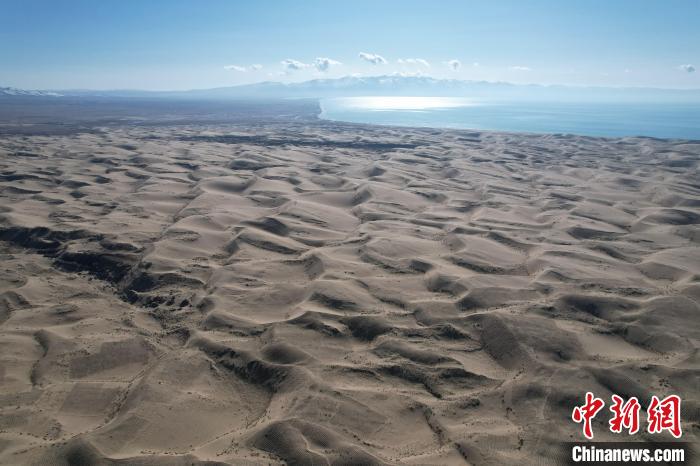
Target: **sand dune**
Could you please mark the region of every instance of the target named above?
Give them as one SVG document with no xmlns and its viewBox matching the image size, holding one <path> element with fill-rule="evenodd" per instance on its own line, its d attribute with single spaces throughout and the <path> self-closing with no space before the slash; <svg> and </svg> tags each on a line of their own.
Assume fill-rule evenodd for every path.
<svg viewBox="0 0 700 466">
<path fill-rule="evenodd" d="M 550 464 L 562 459 L 557 443 L 580 438 L 580 427 L 570 421 L 571 410 L 589 389 L 605 399 L 613 392 L 641 397 L 677 393 L 684 399 L 684 439 L 697 442 L 700 328 L 700 143 L 643 138 L 605 139 L 557 135 L 526 135 L 299 122 L 248 125 L 113 126 L 96 131 L 49 135 L 3 135 L 0 147 L 0 464 Z M 594 425 L 600 441 L 618 439 L 606 430 L 607 412 Z"/>
</svg>

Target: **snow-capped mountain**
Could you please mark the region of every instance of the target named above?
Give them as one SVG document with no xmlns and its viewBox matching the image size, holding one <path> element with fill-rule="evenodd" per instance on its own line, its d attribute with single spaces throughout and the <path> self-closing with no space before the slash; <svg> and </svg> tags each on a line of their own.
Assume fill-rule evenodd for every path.
<svg viewBox="0 0 700 466">
<path fill-rule="evenodd" d="M 55 92 L 35 90 L 29 90 L 21 89 L 10 87 L 0 87 L 0 96 L 22 96 L 45 97 L 59 97 L 62 95 Z"/>
<path fill-rule="evenodd" d="M 384 75 L 386 76 L 353 76 L 331 79 L 319 79 L 294 83 L 266 82 L 230 87 L 201 90 L 186 91 L 178 94 L 189 97 L 218 98 L 254 97 L 259 98 L 322 98 L 364 96 L 430 96 L 467 97 L 492 101 L 518 101 L 523 100 L 546 101 L 623 101 L 636 102 L 655 101 L 700 102 L 700 90 L 637 88 L 586 87 L 557 85 L 515 84 L 504 82 L 474 81 L 450 79 L 439 79 L 427 76 Z"/>
<path fill-rule="evenodd" d="M 316 79 L 308 81 L 291 83 L 271 82 L 264 82 L 246 85 L 202 90 L 194 90 L 183 93 L 189 96 L 214 97 L 227 97 L 244 96 L 250 97 L 313 98 L 378 95 L 441 95 L 452 96 L 472 92 L 476 89 L 494 88 L 499 89 L 514 87 L 510 84 L 446 79 L 440 79 L 424 76 L 399 76 L 389 75 L 364 77 L 360 76 L 351 76 L 327 79 Z"/>
</svg>

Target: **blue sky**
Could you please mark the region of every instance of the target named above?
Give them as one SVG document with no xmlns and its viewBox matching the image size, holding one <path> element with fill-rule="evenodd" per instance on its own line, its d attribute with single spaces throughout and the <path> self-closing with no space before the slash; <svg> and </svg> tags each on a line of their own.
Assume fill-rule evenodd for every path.
<svg viewBox="0 0 700 466">
<path fill-rule="evenodd" d="M 700 0 L 663 1 L 601 0 L 575 1 L 498 1 L 387 1 L 242 1 L 67 1 L 0 0 L 0 84 L 25 88 L 156 89 L 206 88 L 269 80 L 292 81 L 357 74 L 420 73 L 443 78 L 496 80 L 523 83 L 700 88 L 700 57 Z"/>
</svg>

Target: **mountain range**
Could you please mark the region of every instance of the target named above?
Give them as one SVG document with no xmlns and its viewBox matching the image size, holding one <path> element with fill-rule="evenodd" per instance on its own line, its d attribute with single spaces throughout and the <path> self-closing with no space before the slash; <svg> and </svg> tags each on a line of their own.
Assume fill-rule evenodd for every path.
<svg viewBox="0 0 700 466">
<path fill-rule="evenodd" d="M 700 89 L 617 88 L 613 87 L 584 87 L 557 85 L 515 84 L 502 82 L 473 81 L 449 79 L 438 79 L 426 76 L 408 76 L 387 75 L 366 77 L 355 76 L 290 83 L 275 82 L 271 81 L 226 87 L 178 91 L 104 90 L 24 90 L 0 86 L 0 97 L 81 97 L 104 98 L 155 98 L 216 100 L 235 99 L 324 98 L 362 96 L 436 96 L 467 97 L 492 101 L 516 101 L 520 100 L 551 101 L 586 101 L 641 102 L 700 103 Z"/>
</svg>

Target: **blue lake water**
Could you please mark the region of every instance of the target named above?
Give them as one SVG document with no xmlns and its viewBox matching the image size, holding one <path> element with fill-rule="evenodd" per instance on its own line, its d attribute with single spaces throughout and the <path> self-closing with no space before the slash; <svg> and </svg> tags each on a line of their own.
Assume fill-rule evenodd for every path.
<svg viewBox="0 0 700 466">
<path fill-rule="evenodd" d="M 679 103 L 553 103 L 549 102 L 539 103 L 499 103 L 475 102 L 462 98 L 436 97 L 372 97 L 329 98 L 321 101 L 321 118 L 338 121 L 399 126 L 411 126 L 542 133 L 564 133 L 602 137 L 646 136 L 664 138 L 700 139 L 700 105 Z"/>
</svg>

